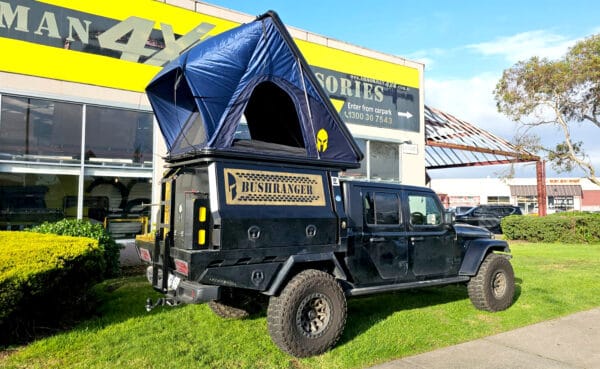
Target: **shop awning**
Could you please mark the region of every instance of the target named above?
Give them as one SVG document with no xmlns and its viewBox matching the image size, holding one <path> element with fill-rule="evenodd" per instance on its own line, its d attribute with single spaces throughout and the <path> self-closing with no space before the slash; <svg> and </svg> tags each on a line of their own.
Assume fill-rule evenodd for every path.
<svg viewBox="0 0 600 369">
<path fill-rule="evenodd" d="M 538 203 L 539 215 L 546 216 L 546 203 L 545 166 L 539 157 L 530 153 L 491 133 L 481 129 L 467 122 L 434 108 L 425 106 L 425 119 L 426 141 L 425 157 L 427 170 L 434 169 L 518 163 L 527 162 L 536 162 L 536 174 L 537 186 L 531 186 L 535 189 L 532 194 L 538 196 Z"/>
<path fill-rule="evenodd" d="M 547 185 L 546 190 L 547 196 L 569 196 L 582 197 L 582 189 L 580 185 Z M 537 196 L 537 186 L 533 185 L 510 185 L 511 196 Z"/>
<path fill-rule="evenodd" d="M 477 127 L 452 115 L 429 106 L 425 107 L 426 153 L 425 151 L 426 169 L 438 169 L 459 167 L 489 165 L 539 161 L 539 157 L 532 154 L 491 133 Z"/>
</svg>

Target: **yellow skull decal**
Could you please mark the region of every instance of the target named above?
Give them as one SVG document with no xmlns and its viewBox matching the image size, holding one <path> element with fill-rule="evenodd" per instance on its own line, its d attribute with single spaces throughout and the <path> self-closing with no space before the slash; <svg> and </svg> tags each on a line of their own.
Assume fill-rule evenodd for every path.
<svg viewBox="0 0 600 369">
<path fill-rule="evenodd" d="M 320 152 L 324 152 L 327 150 L 328 146 L 328 134 L 326 130 L 324 129 L 320 129 L 317 133 L 316 138 L 317 150 Z"/>
</svg>

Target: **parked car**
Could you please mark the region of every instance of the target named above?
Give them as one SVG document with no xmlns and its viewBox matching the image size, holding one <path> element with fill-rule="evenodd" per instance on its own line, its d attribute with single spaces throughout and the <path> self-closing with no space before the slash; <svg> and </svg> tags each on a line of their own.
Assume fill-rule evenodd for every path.
<svg viewBox="0 0 600 369">
<path fill-rule="evenodd" d="M 472 209 L 472 206 L 455 206 L 457 207 L 452 207 L 447 210 L 450 211 L 456 214 L 457 215 L 465 213 L 471 209 Z"/>
<path fill-rule="evenodd" d="M 484 227 L 493 232 L 498 233 L 502 233 L 501 226 L 501 219 L 510 215 L 522 215 L 522 211 L 518 206 L 506 205 L 480 205 L 470 209 L 463 214 L 456 213 L 456 223 L 464 223 L 477 226 Z"/>
</svg>

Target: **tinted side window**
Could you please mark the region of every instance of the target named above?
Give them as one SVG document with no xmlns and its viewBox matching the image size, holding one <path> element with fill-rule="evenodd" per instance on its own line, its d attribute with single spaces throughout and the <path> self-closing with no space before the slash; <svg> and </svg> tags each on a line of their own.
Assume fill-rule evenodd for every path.
<svg viewBox="0 0 600 369">
<path fill-rule="evenodd" d="M 399 209 L 400 209 L 400 203 L 398 195 L 394 193 L 376 192 L 370 192 L 365 194 L 363 203 L 364 209 L 364 216 L 366 224 L 387 225 L 396 225 L 400 224 L 401 220 Z"/>
<path fill-rule="evenodd" d="M 503 208 L 491 208 L 490 211 L 491 215 L 495 217 L 502 217 L 504 214 Z"/>
<path fill-rule="evenodd" d="M 480 208 L 475 209 L 472 214 L 475 217 L 492 217 L 500 215 L 498 209 L 483 207 L 478 207 Z"/>
<path fill-rule="evenodd" d="M 430 194 L 411 194 L 408 196 L 409 204 L 409 209 L 411 216 L 410 221 L 412 225 L 436 226 L 441 224 L 442 220 L 442 210 L 436 198 Z"/>
</svg>

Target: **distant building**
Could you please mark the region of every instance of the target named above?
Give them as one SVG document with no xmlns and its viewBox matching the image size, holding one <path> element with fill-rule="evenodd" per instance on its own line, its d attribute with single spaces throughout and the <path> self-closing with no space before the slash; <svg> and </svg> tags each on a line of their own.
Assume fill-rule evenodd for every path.
<svg viewBox="0 0 600 369">
<path fill-rule="evenodd" d="M 509 204 L 519 206 L 524 213 L 533 214 L 538 212 L 538 205 L 536 178 L 518 178 L 507 180 L 495 178 L 456 178 L 454 179 L 431 179 L 431 186 L 441 197 L 447 207 L 468 206 L 475 206 L 481 204 Z M 547 178 L 546 183 L 548 214 L 566 211 L 600 211 L 600 188 L 585 178 Z"/>
</svg>

